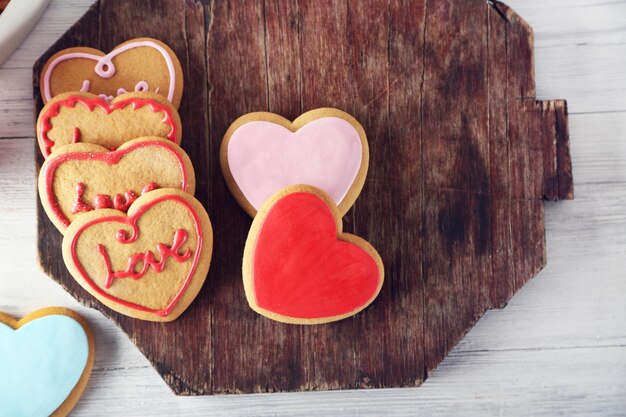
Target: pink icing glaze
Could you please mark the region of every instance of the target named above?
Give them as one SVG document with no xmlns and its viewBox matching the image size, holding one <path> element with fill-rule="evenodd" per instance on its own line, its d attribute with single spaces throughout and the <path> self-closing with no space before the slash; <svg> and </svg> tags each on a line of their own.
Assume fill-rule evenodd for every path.
<svg viewBox="0 0 626 417">
<path fill-rule="evenodd" d="M 67 60 L 79 58 L 88 59 L 96 61 L 94 72 L 99 76 L 106 79 L 110 78 L 114 75 L 116 70 L 113 61 L 116 56 L 126 51 L 139 47 L 151 47 L 160 52 L 166 63 L 169 75 L 169 87 L 167 99 L 172 102 L 176 82 L 175 71 L 173 61 L 165 48 L 155 42 L 149 41 L 138 41 L 128 43 L 115 49 L 108 54 L 103 56 L 80 52 L 65 54 L 59 56 L 53 60 L 47 68 L 43 76 L 44 85 L 44 89 L 43 93 L 46 100 L 51 100 L 50 83 L 50 79 L 53 69 L 60 63 Z M 90 84 L 89 80 L 84 80 L 80 91 L 89 91 Z M 111 97 L 106 96 L 109 102 Z M 117 94 L 120 95 L 119 88 Z M 140 81 L 142 84 L 146 81 Z"/>
<path fill-rule="evenodd" d="M 81 87 L 80 92 L 89 92 L 90 90 L 90 81 L 88 80 L 84 80 Z"/>
<path fill-rule="evenodd" d="M 345 197 L 357 176 L 362 162 L 362 145 L 359 134 L 352 125 L 343 119 L 336 117 L 325 117 L 313 121 L 305 125 L 295 132 L 272 122 L 256 121 L 244 124 L 233 133 L 228 144 L 228 165 L 235 181 L 246 198 L 257 210 L 275 192 L 289 185 L 302 184 L 312 185 L 325 191 L 338 205 Z"/>
</svg>

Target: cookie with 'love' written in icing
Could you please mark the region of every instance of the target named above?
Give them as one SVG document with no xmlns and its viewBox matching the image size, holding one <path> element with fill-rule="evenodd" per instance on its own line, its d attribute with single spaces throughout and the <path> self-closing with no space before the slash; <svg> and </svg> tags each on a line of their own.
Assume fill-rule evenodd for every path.
<svg viewBox="0 0 626 417">
<path fill-rule="evenodd" d="M 158 137 L 145 137 L 132 140 L 112 151 L 98 145 L 81 143 L 60 147 L 47 158 L 42 166 L 39 174 L 38 189 L 42 205 L 52 222 L 62 233 L 77 216 L 96 209 L 111 208 L 125 212 L 138 197 L 157 188 L 178 188 L 191 194 L 195 192 L 195 176 L 193 167 L 187 154 L 173 142 Z"/>
<path fill-rule="evenodd" d="M 70 273 L 81 286 L 108 307 L 123 314 L 140 319 L 152 321 L 172 321 L 182 314 L 199 292 L 207 276 L 212 255 L 213 233 L 209 217 L 201 203 L 184 191 L 169 188 L 151 191 L 141 196 L 130 205 L 127 213 L 113 209 L 94 210 L 80 215 L 67 228 L 63 241 L 63 259 Z"/>
<path fill-rule="evenodd" d="M 46 63 L 40 76 L 40 89 L 44 104 L 60 93 L 81 91 L 95 94 L 108 101 L 121 94 L 129 92 L 152 92 L 163 96 L 178 109 L 183 91 L 183 73 L 179 60 L 171 49 L 159 40 L 148 38 L 137 38 L 122 43 L 106 54 L 99 50 L 87 47 L 74 47 L 57 52 Z"/>
<path fill-rule="evenodd" d="M 56 148 L 69 144 L 90 143 L 102 146 L 111 150 L 117 148 L 129 140 L 146 136 L 158 136 L 180 145 L 182 133 L 180 117 L 176 109 L 165 98 L 153 93 L 130 93 L 121 95 L 109 102 L 90 93 L 65 93 L 57 96 L 46 104 L 40 113 L 37 122 L 37 134 L 39 146 L 44 157 L 48 157 Z"/>
</svg>

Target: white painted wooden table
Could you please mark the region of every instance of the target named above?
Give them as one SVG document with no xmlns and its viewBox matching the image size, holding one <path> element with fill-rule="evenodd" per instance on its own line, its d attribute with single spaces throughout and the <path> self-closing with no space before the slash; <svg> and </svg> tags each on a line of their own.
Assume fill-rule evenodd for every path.
<svg viewBox="0 0 626 417">
<path fill-rule="evenodd" d="M 92 0 L 53 0 L 34 32 L 0 70 L 0 310 L 18 317 L 43 306 L 56 305 L 72 307 L 86 316 L 94 328 L 97 342 L 96 364 L 89 386 L 74 412 L 74 416 L 269 416 L 284 415 L 297 416 L 520 415 L 570 416 L 577 415 L 626 415 L 626 0 L 509 0 L 509 4 L 535 28 L 538 98 L 565 98 L 569 100 L 571 140 L 576 200 L 546 205 L 548 266 L 510 301 L 506 309 L 488 312 L 420 388 L 191 398 L 174 396 L 148 362 L 128 340 L 125 335 L 99 313 L 82 307 L 38 269 L 35 257 L 35 188 L 31 69 L 34 62 L 87 8 Z"/>
</svg>

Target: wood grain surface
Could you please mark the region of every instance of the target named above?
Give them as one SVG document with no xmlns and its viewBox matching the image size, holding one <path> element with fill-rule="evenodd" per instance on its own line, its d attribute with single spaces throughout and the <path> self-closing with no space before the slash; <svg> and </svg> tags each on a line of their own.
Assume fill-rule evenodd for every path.
<svg viewBox="0 0 626 417">
<path fill-rule="evenodd" d="M 61 237 L 38 206 L 39 257 L 44 270 L 79 300 L 104 312 L 128 334 L 177 394 L 195 394 L 418 386 L 488 308 L 503 306 L 513 293 L 545 265 L 544 199 L 567 199 L 573 196 L 566 103 L 536 101 L 532 33 L 530 27 L 502 3 L 488 4 L 481 0 L 371 1 L 230 2 L 156 1 L 142 3 L 100 0 L 35 64 L 35 86 L 44 60 L 60 49 L 82 45 L 108 50 L 127 39 L 144 35 L 159 38 L 175 50 L 184 68 L 186 85 L 180 111 L 184 130 L 183 146 L 193 160 L 198 180 L 197 197 L 206 205 L 215 228 L 214 261 L 205 287 L 187 312 L 173 324 L 146 323 L 123 317 L 100 305 L 74 283 L 59 259 Z M 219 143 L 229 123 L 244 112 L 269 110 L 293 119 L 301 112 L 320 106 L 338 107 L 353 114 L 363 124 L 370 142 L 371 168 L 362 194 L 344 220 L 344 230 L 364 237 L 378 249 L 386 265 L 386 282 L 376 303 L 354 318 L 323 326 L 303 327 L 275 323 L 254 314 L 246 305 L 241 282 L 241 255 L 250 220 L 228 192 L 219 170 Z M 41 100 L 35 87 L 36 107 L 41 109 Z M 133 21 L 133 25 L 106 24 Z"/>
</svg>

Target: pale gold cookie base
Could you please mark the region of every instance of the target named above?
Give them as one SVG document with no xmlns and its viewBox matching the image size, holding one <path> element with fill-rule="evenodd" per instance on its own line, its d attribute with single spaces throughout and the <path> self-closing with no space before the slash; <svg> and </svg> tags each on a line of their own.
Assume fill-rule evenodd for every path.
<svg viewBox="0 0 626 417">
<path fill-rule="evenodd" d="M 75 58 L 60 62 L 54 69 L 50 77 L 50 92 L 52 97 L 65 92 L 80 91 L 84 80 L 89 80 L 91 84 L 90 92 L 115 96 L 119 88 L 123 88 L 127 91 L 132 92 L 139 81 L 147 81 L 152 93 L 159 87 L 159 94 L 167 98 L 170 81 L 167 67 L 162 55 L 153 48 L 135 48 L 122 53 L 112 59 L 117 72 L 110 78 L 105 79 L 98 76 L 94 71 L 96 61 L 83 58 Z M 142 41 L 152 41 L 165 49 L 172 60 L 175 74 L 175 87 L 172 102 L 175 108 L 179 107 L 183 92 L 184 83 L 182 67 L 177 57 L 170 47 L 158 40 L 150 38 L 135 38 L 127 41 L 117 46 L 112 50 L 119 48 L 128 43 Z M 86 53 L 98 56 L 105 56 L 104 52 L 93 48 L 85 47 L 73 47 L 58 52 L 48 59 L 41 73 L 40 86 L 43 102 L 48 102 L 44 96 L 44 76 L 51 62 L 60 56 L 71 53 Z"/>
<path fill-rule="evenodd" d="M 101 182 L 98 187 L 88 182 L 84 197 L 85 201 L 93 202 L 95 194 L 104 194 L 112 196 L 116 194 L 123 194 L 127 191 L 132 191 L 139 197 L 143 187 L 150 182 L 154 182 L 161 188 L 176 188 L 182 181 L 181 170 L 177 160 L 170 164 L 157 154 L 162 148 L 151 149 L 147 147 L 126 155 L 120 159 L 120 164 L 107 165 L 100 161 L 81 161 L 77 163 L 71 163 L 67 162 L 59 166 L 54 173 L 52 196 L 46 195 L 46 179 L 45 175 L 48 165 L 55 158 L 66 153 L 99 152 L 110 152 L 106 148 L 92 144 L 80 143 L 61 147 L 48 157 L 42 166 L 38 180 L 38 192 L 43 207 L 52 222 L 63 235 L 67 227 L 54 215 L 53 204 L 57 204 L 64 216 L 71 221 L 84 213 L 74 214 L 70 212 L 76 197 L 75 188 L 78 182 L 85 181 L 82 176 L 88 171 L 90 178 L 99 178 Z M 169 145 L 182 157 L 183 167 L 187 174 L 187 192 L 194 196 L 196 183 L 194 169 L 188 155 L 179 147 L 169 140 L 155 137 L 143 137 L 126 142 L 116 151 L 122 151 L 138 143 L 146 141 L 162 142 Z M 151 171 L 147 169 L 142 169 L 143 166 L 159 168 L 159 177 L 150 177 Z M 171 157 L 170 153 L 166 152 L 164 157 Z M 132 161 L 123 162 L 133 157 Z M 51 204 L 49 197 L 53 200 Z"/>
<path fill-rule="evenodd" d="M 31 313 L 18 320 L 4 313 L 0 312 L 0 322 L 5 324 L 16 330 L 30 322 L 45 316 L 56 315 L 65 315 L 77 321 L 83 328 L 87 336 L 88 342 L 89 354 L 85 368 L 79 380 L 67 398 L 54 412 L 50 417 L 64 417 L 68 415 L 74 407 L 82 395 L 87 385 L 93 367 L 95 354 L 95 346 L 93 334 L 86 320 L 77 313 L 72 310 L 61 307 L 47 307 Z"/>
<path fill-rule="evenodd" d="M 172 128 L 163 123 L 164 115 L 163 111 L 153 112 L 147 104 L 135 110 L 132 105 L 107 113 L 97 106 L 91 111 L 84 105 L 76 104 L 73 108 L 61 107 L 57 115 L 50 119 L 52 127 L 47 133 L 48 138 L 54 142 L 50 152 L 54 153 L 61 146 L 71 144 L 75 128 L 80 128 L 80 143 L 89 143 L 106 147 L 110 149 L 119 147 L 131 139 L 148 136 L 157 136 L 167 140 Z M 139 99 L 153 101 L 168 108 L 176 130 L 175 143 L 180 146 L 182 135 L 182 127 L 179 114 L 175 107 L 161 95 L 149 92 L 143 93 L 132 92 L 116 96 L 109 105 L 130 99 Z M 101 98 L 91 93 L 71 92 L 57 95 L 47 103 L 39 114 L 36 126 L 38 142 L 42 153 L 45 157 L 42 135 L 43 125 L 43 116 L 57 103 L 71 97 L 82 97 L 93 100 L 98 100 L 105 104 Z"/>
<path fill-rule="evenodd" d="M 213 232 L 211 223 L 208 215 L 202 204 L 189 194 L 177 189 L 158 189 L 138 198 L 130 207 L 127 215 L 132 215 L 140 207 L 152 201 L 168 195 L 176 195 L 185 200 L 196 212 L 200 221 L 203 243 L 197 266 L 185 291 L 171 312 L 166 316 L 160 316 L 153 313 L 141 311 L 120 304 L 98 294 L 83 278 L 72 260 L 71 243 L 76 233 L 87 223 L 95 219 L 108 216 L 127 216 L 123 212 L 111 209 L 101 209 L 82 214 L 68 227 L 63 240 L 63 257 L 66 266 L 73 277 L 83 288 L 108 307 L 122 314 L 147 321 L 164 322 L 172 321 L 179 317 L 192 302 L 200 290 L 207 276 L 211 260 L 213 247 Z M 80 262 L 86 271 L 102 270 L 102 259 L 94 249 L 97 243 L 88 237 L 80 238 L 77 247 L 77 252 L 80 260 L 82 251 L 80 247 L 89 246 L 88 254 Z M 158 219 L 151 221 L 151 228 L 142 227 L 140 231 L 142 240 L 154 244 L 159 242 L 170 244 L 172 240 L 171 233 L 164 239 L 160 232 Z M 162 288 L 157 285 L 151 285 L 149 281 L 151 277 L 145 276 L 146 284 L 142 284 L 142 280 L 134 281 L 134 285 L 144 285 L 140 292 L 134 289 L 135 293 L 141 294 L 141 301 L 159 299 L 163 298 Z M 113 295 L 122 298 L 132 296 L 131 280 L 127 279 L 128 283 L 120 283 L 122 289 Z M 180 268 L 171 268 L 159 273 L 162 280 L 166 278 L 169 270 L 176 276 Z M 175 214 L 170 213 L 167 209 L 161 213 L 169 222 Z M 174 261 L 168 260 L 166 266 L 170 267 Z M 110 258 L 117 258 L 121 257 L 114 254 Z M 156 250 L 154 246 L 144 249 Z M 149 210 L 157 210 L 158 206 Z"/>
<path fill-rule="evenodd" d="M 276 193 L 266 201 L 258 212 L 252 223 L 246 242 L 244 250 L 242 271 L 245 294 L 251 308 L 258 313 L 275 321 L 293 324 L 304 324 L 309 325 L 327 323 L 340 320 L 354 315 L 361 311 L 374 301 L 382 287 L 384 279 L 384 268 L 381 257 L 373 246 L 368 242 L 357 236 L 343 232 L 342 217 L 338 208 L 332 199 L 324 192 L 318 188 L 306 185 L 295 185 L 284 188 Z M 299 318 L 286 316 L 269 311 L 258 306 L 254 293 L 252 268 L 255 249 L 261 227 L 274 204 L 284 197 L 295 192 L 305 192 L 315 195 L 324 201 L 331 211 L 335 220 L 337 231 L 337 239 L 354 244 L 368 253 L 377 264 L 379 272 L 379 281 L 377 289 L 371 298 L 363 305 L 348 313 L 336 316 L 313 319 Z"/>
<path fill-rule="evenodd" d="M 256 121 L 266 121 L 282 126 L 294 132 L 309 123 L 321 118 L 332 117 L 340 118 L 351 124 L 358 133 L 361 141 L 362 155 L 360 168 L 352 185 L 338 207 L 339 212 L 342 217 L 352 206 L 363 188 L 369 165 L 369 148 L 367 138 L 364 130 L 360 123 L 350 114 L 334 108 L 318 108 L 302 114 L 292 122 L 278 114 L 267 112 L 256 112 L 245 114 L 234 121 L 227 130 L 222 141 L 220 149 L 220 162 L 222 171 L 228 187 L 240 206 L 252 217 L 256 216 L 257 210 L 247 199 L 237 184 L 230 170 L 228 159 L 228 146 L 233 133 L 240 127 L 245 124 Z"/>
</svg>

